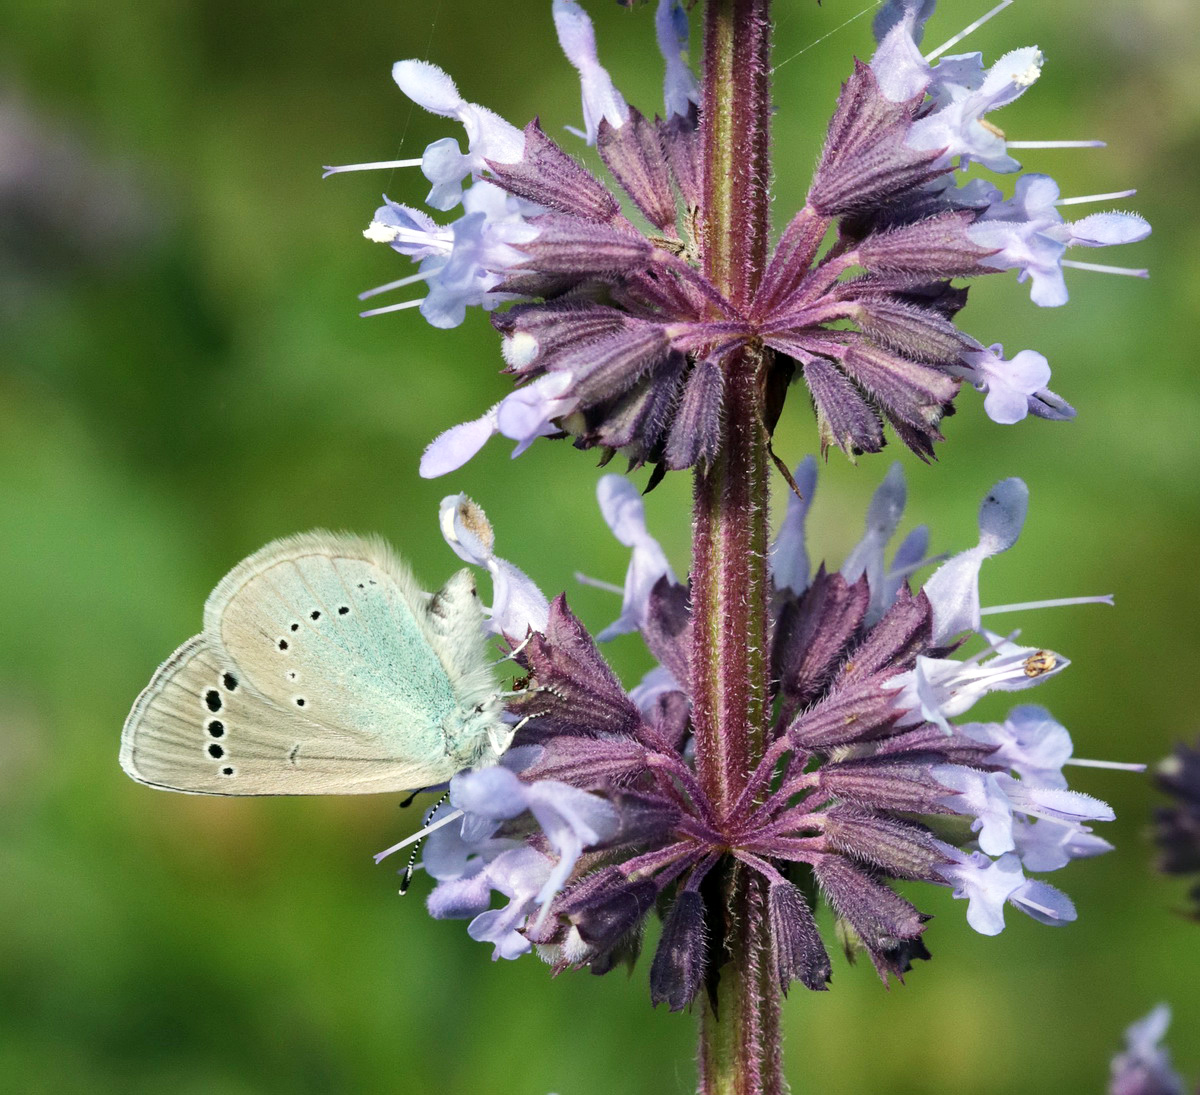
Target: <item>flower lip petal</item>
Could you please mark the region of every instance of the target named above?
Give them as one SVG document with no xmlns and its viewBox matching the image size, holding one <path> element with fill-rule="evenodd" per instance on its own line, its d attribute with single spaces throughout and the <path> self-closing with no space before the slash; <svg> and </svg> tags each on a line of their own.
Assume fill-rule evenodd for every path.
<svg viewBox="0 0 1200 1095">
<path fill-rule="evenodd" d="M 1071 224 L 1071 242 L 1077 245 L 1095 247 L 1114 245 L 1141 241 L 1151 235 L 1151 225 L 1138 214 L 1109 212 L 1091 214 Z"/>
<path fill-rule="evenodd" d="M 420 463 L 420 475 L 424 478 L 436 478 L 455 470 L 470 460 L 497 431 L 496 412 L 499 404 L 477 419 L 453 426 L 432 440 L 423 453 Z"/>
<path fill-rule="evenodd" d="M 442 116 L 453 117 L 463 105 L 464 101 L 451 77 L 437 66 L 427 61 L 411 59 L 397 62 L 392 67 L 392 76 L 402 92 L 416 103 L 428 111 Z"/>
<path fill-rule="evenodd" d="M 465 812 L 494 821 L 506 820 L 515 817 L 529 807 L 529 791 L 516 774 L 504 766 L 497 765 L 463 773 L 452 778 L 450 788 L 451 804 Z"/>
</svg>

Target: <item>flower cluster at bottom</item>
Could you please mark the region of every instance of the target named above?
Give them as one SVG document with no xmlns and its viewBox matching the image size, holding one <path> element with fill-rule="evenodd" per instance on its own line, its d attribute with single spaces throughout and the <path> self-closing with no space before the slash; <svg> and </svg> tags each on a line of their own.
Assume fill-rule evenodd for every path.
<svg viewBox="0 0 1200 1095">
<path fill-rule="evenodd" d="M 1068 732 L 1041 707 L 1020 705 L 1001 723 L 952 723 L 985 693 L 1031 688 L 1061 671 L 1066 659 L 983 628 L 977 577 L 984 559 L 1012 547 L 1024 521 L 1028 491 L 1019 479 L 1000 482 L 983 501 L 978 545 L 947 560 L 915 594 L 905 579 L 926 563 L 927 530 L 914 529 L 888 561 L 885 550 L 902 516 L 906 486 L 897 464 L 874 496 L 864 537 L 838 572 L 809 573 L 803 521 L 816 484 L 811 460 L 796 470 L 804 501 L 794 495 L 772 552 L 771 717 L 764 754 L 733 806 L 719 807 L 706 793 L 694 769 L 689 682 L 692 643 L 688 593 L 645 526 L 642 500 L 627 482 L 613 475 L 600 481 L 601 509 L 619 539 L 633 548 L 621 617 L 605 634 L 637 629 L 659 664 L 631 693 L 625 691 L 562 595 L 549 604 L 526 575 L 494 555 L 492 532 L 478 507 L 461 495 L 443 502 L 442 529 L 459 555 L 491 570 L 496 582 L 490 628 L 508 640 L 527 675 L 507 709 L 523 722 L 499 767 L 458 774 L 450 784 L 450 801 L 465 817 L 430 834 L 423 864 L 438 882 L 428 901 L 433 916 L 470 918 L 469 935 L 494 944 L 494 957 L 514 958 L 535 948 L 556 969 L 585 966 L 600 974 L 638 954 L 649 912 L 656 910 L 664 923 L 650 969 L 651 999 L 681 1010 L 719 969 L 725 924 L 721 880 L 732 869 L 757 874 L 779 983 L 825 989 L 832 967 L 813 916 L 820 894 L 832 909 L 848 953 L 864 949 L 885 982 L 929 955 L 922 938 L 928 917 L 887 883 L 910 879 L 948 887 L 968 901 L 967 922 L 984 935 L 1002 931 L 1005 902 L 1047 925 L 1073 921 L 1076 910 L 1063 892 L 1024 873 L 1049 871 L 1110 849 L 1085 823 L 1113 818 L 1108 805 L 1068 788 L 1062 770 L 1073 754 Z M 957 657 L 974 632 L 983 638 L 983 650 Z M 508 901 L 493 909 L 494 890 Z"/>
</svg>

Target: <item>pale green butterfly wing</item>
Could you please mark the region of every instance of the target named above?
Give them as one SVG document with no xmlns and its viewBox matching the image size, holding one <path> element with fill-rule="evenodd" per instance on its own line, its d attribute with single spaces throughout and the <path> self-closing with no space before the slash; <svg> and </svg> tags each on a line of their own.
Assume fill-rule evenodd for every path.
<svg viewBox="0 0 1200 1095">
<path fill-rule="evenodd" d="M 204 633 L 185 644 L 161 668 L 135 704 L 123 733 L 122 764 L 133 777 L 154 785 L 204 793 L 241 794 L 350 793 L 410 789 L 442 782 L 463 768 L 491 761 L 504 734 L 480 630 L 482 614 L 469 573 L 459 573 L 431 600 L 417 586 L 410 573 L 382 542 L 317 532 L 275 541 L 241 563 L 218 585 L 206 604 Z M 212 737 L 212 722 L 220 723 L 220 741 Z"/>
</svg>

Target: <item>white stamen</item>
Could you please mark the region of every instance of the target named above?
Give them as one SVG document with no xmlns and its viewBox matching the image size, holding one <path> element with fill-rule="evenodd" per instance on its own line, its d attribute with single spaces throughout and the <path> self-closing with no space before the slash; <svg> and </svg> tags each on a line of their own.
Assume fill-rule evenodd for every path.
<svg viewBox="0 0 1200 1095">
<path fill-rule="evenodd" d="M 918 570 L 944 561 L 949 557 L 949 553 L 942 553 L 934 556 L 930 556 L 908 566 L 888 571 L 886 577 L 890 580 L 907 578 Z"/>
<path fill-rule="evenodd" d="M 361 319 L 381 314 L 417 307 L 425 301 L 426 297 L 399 303 L 365 311 L 359 313 Z"/>
<path fill-rule="evenodd" d="M 1057 920 L 1058 918 L 1056 911 L 1048 907 L 1037 903 L 1022 896 L 1021 903 L 1022 905 L 1040 912 L 1049 918 Z"/>
<path fill-rule="evenodd" d="M 377 864 L 385 858 L 406 847 L 423 839 L 437 829 L 461 817 L 464 812 L 460 809 L 454 809 L 446 817 L 423 827 L 411 836 L 380 853 L 375 854 L 373 858 Z"/>
<path fill-rule="evenodd" d="M 1136 188 L 1121 191 L 1068 198 L 1062 198 L 1052 203 L 1057 206 L 1062 206 L 1095 202 L 1115 200 L 1130 197 L 1136 194 Z"/>
<path fill-rule="evenodd" d="M 939 56 L 957 44 L 975 30 L 982 26 L 992 18 L 1011 4 L 1015 0 L 1002 0 L 1002 2 L 931 52 L 925 55 L 925 60 L 930 63 Z"/>
<path fill-rule="evenodd" d="M 1016 629 L 1006 636 L 998 639 L 975 654 L 965 659 L 960 664 L 961 668 L 977 664 L 990 654 L 997 653 L 1004 644 L 1014 643 L 1021 633 L 1020 629 Z"/>
<path fill-rule="evenodd" d="M 412 167 L 421 165 L 423 161 L 419 158 L 404 160 L 368 162 L 355 164 L 334 166 L 324 166 L 322 178 L 338 173 L 368 170 L 375 170 Z"/>
<path fill-rule="evenodd" d="M 1147 764 L 1107 761 L 1079 758 L 1072 758 L 1063 763 L 1078 766 L 1096 768 L 1104 768 L 1117 770 L 1141 772 L 1146 770 Z"/>
<path fill-rule="evenodd" d="M 1053 821 L 1064 821 L 1062 816 L 1052 811 L 1029 804 L 1018 805 L 1014 803 L 1011 807 L 1013 812 L 1020 813 L 1032 817 Z"/>
<path fill-rule="evenodd" d="M 582 584 L 607 591 L 623 597 L 625 591 L 623 587 L 588 576 L 580 572 L 575 572 L 574 576 L 576 581 Z"/>
<path fill-rule="evenodd" d="M 1048 141 L 1016 141 L 1008 140 L 1005 145 L 1011 149 L 1040 149 L 1063 148 L 1103 148 L 1107 146 L 1105 141 L 1099 140 L 1070 140 Z"/>
<path fill-rule="evenodd" d="M 1114 594 L 1082 597 L 1052 599 L 985 607 L 980 610 L 980 616 L 1043 608 L 1061 607 L 1085 604 L 1101 604 L 1114 605 Z"/>
<path fill-rule="evenodd" d="M 1060 261 L 1060 266 L 1096 272 L 1143 278 L 1149 278 L 1149 270 L 1120 267 L 1081 262 L 1066 259 Z"/>
<path fill-rule="evenodd" d="M 391 282 L 363 292 L 358 295 L 358 299 L 362 300 L 424 280 L 429 276 L 423 273 L 418 273 L 413 275 Z"/>
</svg>

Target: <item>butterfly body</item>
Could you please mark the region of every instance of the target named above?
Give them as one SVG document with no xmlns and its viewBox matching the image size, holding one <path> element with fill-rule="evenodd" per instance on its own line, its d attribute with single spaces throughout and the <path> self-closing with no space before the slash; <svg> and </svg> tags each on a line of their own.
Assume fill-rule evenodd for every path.
<svg viewBox="0 0 1200 1095">
<path fill-rule="evenodd" d="M 206 602 L 203 629 L 164 662 L 134 704 L 123 729 L 120 761 L 128 775 L 151 786 L 187 792 L 232 795 L 327 794 L 400 791 L 443 783 L 460 770 L 493 763 L 512 738 L 488 663 L 482 628 L 483 614 L 469 570 L 459 571 L 432 597 L 422 592 L 408 569 L 382 541 L 315 531 L 275 541 L 240 563 L 218 585 Z"/>
</svg>

